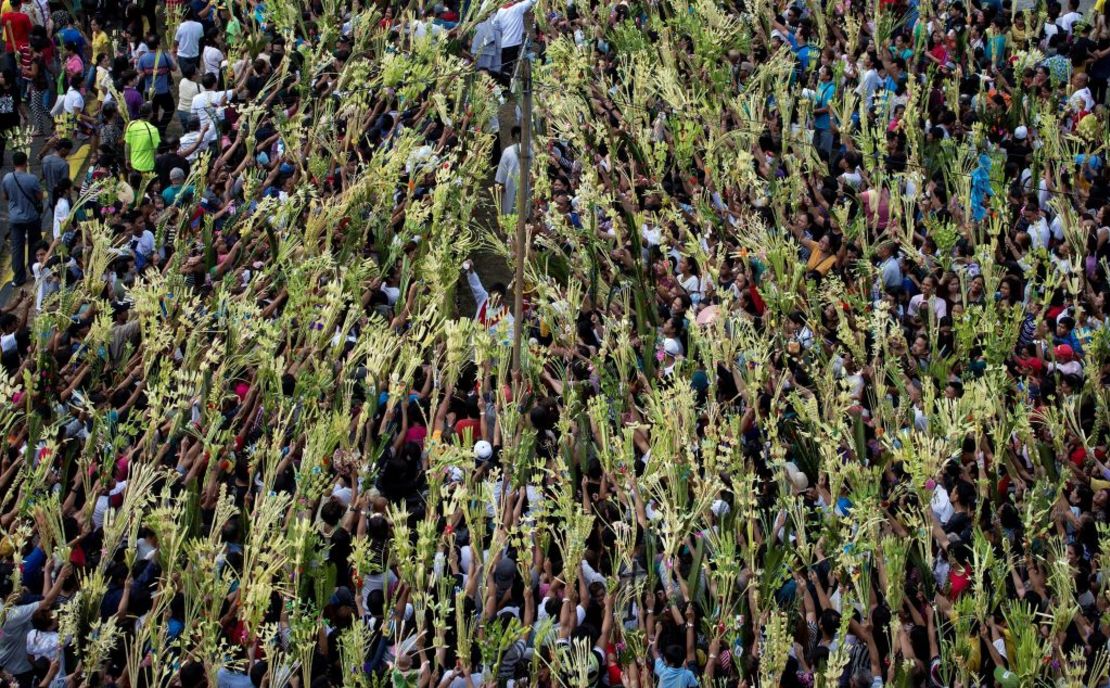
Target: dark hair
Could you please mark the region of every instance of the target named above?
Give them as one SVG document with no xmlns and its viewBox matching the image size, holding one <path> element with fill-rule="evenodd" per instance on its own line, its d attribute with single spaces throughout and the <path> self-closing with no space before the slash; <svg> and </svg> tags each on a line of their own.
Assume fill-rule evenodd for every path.
<svg viewBox="0 0 1110 688">
<path fill-rule="evenodd" d="M 663 653 L 665 662 L 670 666 L 674 667 L 678 667 L 682 665 L 685 659 L 685 651 L 680 645 L 672 644 L 666 647 Z"/>
<path fill-rule="evenodd" d="M 28 161 L 28 157 L 26 153 L 22 151 L 15 151 L 12 156 L 12 161 L 13 165 L 17 167 L 26 165 Z"/>
</svg>

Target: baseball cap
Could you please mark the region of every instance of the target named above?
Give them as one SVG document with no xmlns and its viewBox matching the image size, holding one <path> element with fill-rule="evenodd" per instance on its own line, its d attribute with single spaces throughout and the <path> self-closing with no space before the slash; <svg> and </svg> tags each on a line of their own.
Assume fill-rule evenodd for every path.
<svg viewBox="0 0 1110 688">
<path fill-rule="evenodd" d="M 474 457 L 480 462 L 488 461 L 492 457 L 493 451 L 492 446 L 488 441 L 480 440 L 474 444 Z"/>
<path fill-rule="evenodd" d="M 1024 140 L 1028 137 L 1028 132 L 1027 127 L 1023 126 L 1018 126 L 1014 131 L 1014 138 L 1018 140 Z"/>
<path fill-rule="evenodd" d="M 663 345 L 664 350 L 668 355 L 675 356 L 683 355 L 683 348 L 681 343 L 677 339 L 671 338 L 665 338 Z"/>
<path fill-rule="evenodd" d="M 1060 344 L 1055 347 L 1054 352 L 1056 359 L 1063 361 L 1071 361 L 1074 355 L 1074 350 L 1069 344 Z"/>
</svg>

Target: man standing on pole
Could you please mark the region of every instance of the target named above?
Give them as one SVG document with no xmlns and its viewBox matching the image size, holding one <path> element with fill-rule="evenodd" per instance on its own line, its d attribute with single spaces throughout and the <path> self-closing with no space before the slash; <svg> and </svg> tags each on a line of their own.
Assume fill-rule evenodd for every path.
<svg viewBox="0 0 1110 688">
<path fill-rule="evenodd" d="M 512 77 L 525 35 L 525 27 L 524 22 L 525 14 L 534 6 L 535 0 L 521 0 L 517 2 L 510 2 L 502 6 L 494 16 L 494 24 L 501 37 L 501 63 L 502 77 L 507 80 Z"/>
</svg>

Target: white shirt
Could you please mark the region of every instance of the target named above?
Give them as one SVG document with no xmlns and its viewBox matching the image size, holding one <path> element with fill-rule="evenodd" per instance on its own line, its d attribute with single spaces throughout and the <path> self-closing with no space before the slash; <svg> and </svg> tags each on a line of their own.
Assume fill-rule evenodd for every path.
<svg viewBox="0 0 1110 688">
<path fill-rule="evenodd" d="M 129 245 L 139 254 L 148 259 L 153 255 L 155 246 L 155 238 L 153 234 L 150 230 L 144 229 L 139 237 L 132 235 L 129 240 Z"/>
<path fill-rule="evenodd" d="M 63 106 L 65 114 L 75 114 L 83 112 L 84 108 L 84 99 L 80 92 L 71 86 L 64 96 Z"/>
<path fill-rule="evenodd" d="M 63 224 L 70 214 L 71 209 L 71 205 L 67 197 L 60 197 L 55 206 L 53 216 L 53 239 L 57 240 L 61 237 Z"/>
<path fill-rule="evenodd" d="M 200 52 L 199 42 L 203 37 L 204 31 L 202 23 L 192 20 L 185 20 L 179 27 L 175 35 L 175 41 L 177 44 L 177 58 L 195 58 L 199 56 Z"/>
<path fill-rule="evenodd" d="M 412 27 L 412 34 L 414 38 L 423 39 L 429 35 L 434 38 L 443 32 L 443 28 L 431 21 L 426 22 L 421 20 L 414 20 Z"/>
<path fill-rule="evenodd" d="M 843 172 L 840 176 L 840 178 L 845 185 L 850 187 L 853 189 L 858 189 L 862 182 L 862 176 L 858 167 L 857 168 Z"/>
<path fill-rule="evenodd" d="M 910 316 L 916 316 L 926 301 L 925 294 L 917 294 L 911 298 L 908 307 L 908 312 Z M 929 297 L 935 315 L 938 320 L 947 314 L 947 307 L 944 300 L 934 297 Z"/>
<path fill-rule="evenodd" d="M 495 181 L 503 186 L 502 201 L 502 214 L 512 214 L 517 211 L 516 202 L 516 194 L 520 168 L 519 151 L 519 144 L 513 144 L 502 151 L 495 177 Z"/>
<path fill-rule="evenodd" d="M 53 660 L 57 655 L 59 647 L 58 638 L 58 633 L 55 631 L 41 631 L 33 629 L 27 634 L 26 641 L 26 646 L 27 654 L 31 656 L 35 659 L 44 658 L 48 660 Z"/>
<path fill-rule="evenodd" d="M 192 131 L 182 135 L 179 141 L 179 152 L 190 149 L 200 138 L 200 131 Z M 195 162 L 204 146 L 201 146 L 188 155 L 184 156 L 189 162 Z"/>
<path fill-rule="evenodd" d="M 207 123 L 208 128 L 204 136 L 204 141 L 209 143 L 215 141 L 218 136 L 216 120 L 223 120 L 223 109 L 234 96 L 234 90 L 225 91 L 203 91 L 194 96 L 191 108 L 192 114 L 197 117 L 201 128 Z"/>
<path fill-rule="evenodd" d="M 701 291 L 700 280 L 698 276 L 692 275 L 683 281 L 680 274 L 678 278 L 683 289 L 691 296 L 696 293 L 700 295 Z"/>
<path fill-rule="evenodd" d="M 881 82 L 876 69 L 872 68 L 866 71 L 862 76 L 857 87 L 856 92 L 864 97 L 868 110 L 872 106 L 873 96 Z"/>
<path fill-rule="evenodd" d="M 536 0 L 523 0 L 508 7 L 499 8 L 494 17 L 495 26 L 501 31 L 501 49 L 519 46 L 523 43 L 524 31 L 524 15 L 534 4 Z"/>
<path fill-rule="evenodd" d="M 114 496 L 122 492 L 126 489 L 127 481 L 119 481 L 109 494 L 105 495 L 103 494 L 98 497 L 95 503 L 93 515 L 93 524 L 95 529 L 101 529 L 110 506 L 110 497 Z"/>
<path fill-rule="evenodd" d="M 1069 104 L 1073 109 L 1078 110 L 1090 111 L 1093 110 L 1095 103 L 1090 90 L 1087 86 L 1073 92 L 1069 99 Z"/>
<path fill-rule="evenodd" d="M 1050 230 L 1048 225 L 1043 216 L 1028 225 L 1027 231 L 1029 234 L 1032 249 L 1047 248 L 1050 240 Z"/>
<path fill-rule="evenodd" d="M 43 301 L 49 296 L 58 290 L 58 283 L 53 275 L 53 271 L 46 267 L 40 263 L 37 262 L 32 265 L 32 273 L 34 278 L 35 292 L 35 308 L 36 312 L 41 311 Z"/>
<path fill-rule="evenodd" d="M 1071 11 L 1056 19 L 1056 24 L 1059 28 L 1068 33 L 1072 33 L 1073 24 L 1083 17 L 1081 14 L 1077 12 Z"/>
<path fill-rule="evenodd" d="M 202 52 L 203 71 L 202 74 L 211 74 L 220 75 L 221 66 L 225 59 L 225 55 L 217 48 L 213 46 L 205 46 Z"/>
</svg>

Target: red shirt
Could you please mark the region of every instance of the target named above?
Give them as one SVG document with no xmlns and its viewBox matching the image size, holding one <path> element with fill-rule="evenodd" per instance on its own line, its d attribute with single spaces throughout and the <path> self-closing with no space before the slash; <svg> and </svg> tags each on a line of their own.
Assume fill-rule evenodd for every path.
<svg viewBox="0 0 1110 688">
<path fill-rule="evenodd" d="M 466 436 L 465 431 L 468 429 L 472 430 L 470 443 L 466 446 L 472 446 L 472 444 L 481 438 L 480 433 L 480 423 L 478 419 L 465 418 L 456 422 L 454 428 L 455 434 L 460 442 L 465 441 Z"/>
<path fill-rule="evenodd" d="M 970 567 L 962 567 L 954 566 L 950 568 L 949 577 L 949 582 L 953 599 L 957 599 L 961 595 L 971 586 L 971 571 Z"/>
<path fill-rule="evenodd" d="M 7 52 L 14 52 L 18 49 L 21 49 L 29 44 L 29 35 L 32 29 L 32 22 L 27 14 L 13 11 L 0 15 L 0 23 L 3 27 Z"/>
</svg>

